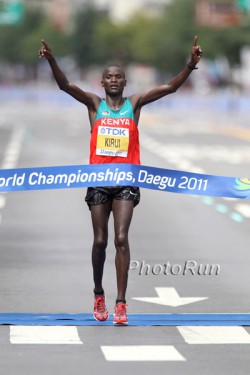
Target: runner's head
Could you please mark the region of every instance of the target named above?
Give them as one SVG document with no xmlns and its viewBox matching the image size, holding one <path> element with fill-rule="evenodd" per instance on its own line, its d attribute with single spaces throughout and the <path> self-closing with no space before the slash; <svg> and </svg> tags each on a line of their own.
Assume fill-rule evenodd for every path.
<svg viewBox="0 0 250 375">
<path fill-rule="evenodd" d="M 122 66 L 114 64 L 109 64 L 111 65 L 106 66 L 103 72 L 101 84 L 107 94 L 111 96 L 117 96 L 122 94 L 125 86 L 126 86 L 126 83 L 125 72 Z"/>
<path fill-rule="evenodd" d="M 107 73 L 108 73 L 110 69 L 114 68 L 119 69 L 121 74 L 122 74 L 125 80 L 125 71 L 122 65 L 114 63 L 110 64 L 106 65 L 106 66 L 103 71 L 102 78 L 104 78 Z"/>
</svg>

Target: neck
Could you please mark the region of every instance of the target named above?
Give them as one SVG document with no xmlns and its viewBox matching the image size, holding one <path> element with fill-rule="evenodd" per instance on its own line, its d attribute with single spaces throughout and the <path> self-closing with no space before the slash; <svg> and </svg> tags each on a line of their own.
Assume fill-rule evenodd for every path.
<svg viewBox="0 0 250 375">
<path fill-rule="evenodd" d="M 107 95 L 106 98 L 106 102 L 108 106 L 112 109 L 116 110 L 121 108 L 125 100 L 122 96 L 118 95 L 120 96 L 111 96 Z"/>
</svg>

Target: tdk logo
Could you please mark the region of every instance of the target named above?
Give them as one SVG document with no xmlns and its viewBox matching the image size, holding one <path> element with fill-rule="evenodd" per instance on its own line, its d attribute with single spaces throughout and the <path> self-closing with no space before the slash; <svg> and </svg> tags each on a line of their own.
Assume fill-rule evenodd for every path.
<svg viewBox="0 0 250 375">
<path fill-rule="evenodd" d="M 118 129 L 106 128 L 105 131 L 105 135 L 118 136 L 126 136 L 126 129 Z"/>
<path fill-rule="evenodd" d="M 124 128 L 119 128 L 103 127 L 99 127 L 99 129 L 98 133 L 102 135 L 113 136 L 128 137 L 128 129 Z"/>
</svg>

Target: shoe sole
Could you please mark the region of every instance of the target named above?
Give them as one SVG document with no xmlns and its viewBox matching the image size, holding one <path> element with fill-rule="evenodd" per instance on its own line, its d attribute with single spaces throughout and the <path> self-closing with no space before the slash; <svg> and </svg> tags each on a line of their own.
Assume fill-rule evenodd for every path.
<svg viewBox="0 0 250 375">
<path fill-rule="evenodd" d="M 115 325 L 119 325 L 123 326 L 124 325 L 128 325 L 128 321 L 126 322 L 117 322 L 113 321 L 114 326 Z"/>
<path fill-rule="evenodd" d="M 96 321 L 103 322 L 105 322 L 107 319 L 108 321 L 109 315 L 108 316 L 106 319 L 102 320 L 100 320 L 94 316 L 94 313 L 93 316 Z"/>
</svg>

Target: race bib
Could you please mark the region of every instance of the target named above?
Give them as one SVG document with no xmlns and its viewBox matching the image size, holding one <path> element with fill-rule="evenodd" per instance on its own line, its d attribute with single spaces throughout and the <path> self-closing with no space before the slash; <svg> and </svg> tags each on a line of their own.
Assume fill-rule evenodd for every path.
<svg viewBox="0 0 250 375">
<path fill-rule="evenodd" d="M 96 154 L 103 156 L 112 156 L 127 157 L 128 152 L 129 140 L 129 129 L 125 128 L 104 126 L 99 126 L 98 129 L 97 139 Z"/>
</svg>

